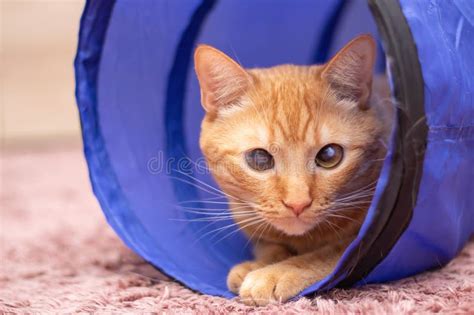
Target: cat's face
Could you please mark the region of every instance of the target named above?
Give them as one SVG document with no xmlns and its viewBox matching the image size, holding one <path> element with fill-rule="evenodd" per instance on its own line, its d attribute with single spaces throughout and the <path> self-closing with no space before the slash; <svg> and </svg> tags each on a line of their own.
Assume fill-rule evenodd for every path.
<svg viewBox="0 0 474 315">
<path fill-rule="evenodd" d="M 360 37 L 346 46 L 328 65 L 307 67 L 286 65 L 265 69 L 245 70 L 224 54 L 208 46 L 200 46 L 195 54 L 196 69 L 201 86 L 202 102 L 207 114 L 202 124 L 200 144 L 214 177 L 223 190 L 236 204 L 247 203 L 255 214 L 270 223 L 276 229 L 289 235 L 302 235 L 324 221 L 337 217 L 337 211 L 366 207 L 370 197 L 367 188 L 372 189 L 379 170 L 375 161 L 383 157 L 384 149 L 380 141 L 383 128 L 369 102 L 374 54 L 374 43 L 369 37 Z"/>
</svg>

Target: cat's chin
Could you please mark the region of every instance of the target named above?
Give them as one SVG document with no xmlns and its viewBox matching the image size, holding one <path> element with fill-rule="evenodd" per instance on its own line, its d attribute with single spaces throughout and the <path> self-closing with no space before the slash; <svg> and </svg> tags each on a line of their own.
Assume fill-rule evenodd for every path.
<svg viewBox="0 0 474 315">
<path fill-rule="evenodd" d="M 313 228 L 314 224 L 308 223 L 298 218 L 294 217 L 295 218 L 289 218 L 273 219 L 271 223 L 278 230 L 290 236 L 299 236 L 304 234 Z"/>
</svg>

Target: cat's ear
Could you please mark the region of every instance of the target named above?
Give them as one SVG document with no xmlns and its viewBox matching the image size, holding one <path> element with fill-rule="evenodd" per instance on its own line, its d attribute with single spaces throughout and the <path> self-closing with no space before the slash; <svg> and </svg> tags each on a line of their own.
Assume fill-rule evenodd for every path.
<svg viewBox="0 0 474 315">
<path fill-rule="evenodd" d="M 322 72 L 322 78 L 326 80 L 337 92 L 341 97 L 350 99 L 357 102 L 360 108 L 364 109 L 369 106 L 369 100 L 371 89 L 376 50 L 375 42 L 372 36 L 368 35 L 362 35 L 355 38 L 344 47 L 327 63 Z"/>
<path fill-rule="evenodd" d="M 194 54 L 195 69 L 199 82 L 201 90 L 201 102 L 206 112 L 216 113 L 221 108 L 231 105 L 237 101 L 248 88 L 251 82 L 251 77 L 243 68 L 228 56 L 222 52 L 210 46 L 204 45 L 199 45 Z"/>
</svg>

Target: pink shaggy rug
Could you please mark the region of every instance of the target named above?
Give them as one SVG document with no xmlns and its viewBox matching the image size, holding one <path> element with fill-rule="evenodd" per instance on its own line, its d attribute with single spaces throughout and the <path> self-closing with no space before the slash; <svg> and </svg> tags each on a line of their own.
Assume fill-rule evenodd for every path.
<svg viewBox="0 0 474 315">
<path fill-rule="evenodd" d="M 84 160 L 80 148 L 68 146 L 70 148 L 14 149 L 1 153 L 1 183 L 0 270 L 0 313 L 40 314 L 53 313 L 196 313 L 223 313 L 298 314 L 317 312 L 324 314 L 399 313 L 474 313 L 474 242 L 470 242 L 460 255 L 445 268 L 388 284 L 370 285 L 358 289 L 344 290 L 334 290 L 327 294 L 280 305 L 276 304 L 259 308 L 247 307 L 237 301 L 197 294 L 163 276 L 124 247 L 108 226 L 91 192 Z"/>
</svg>

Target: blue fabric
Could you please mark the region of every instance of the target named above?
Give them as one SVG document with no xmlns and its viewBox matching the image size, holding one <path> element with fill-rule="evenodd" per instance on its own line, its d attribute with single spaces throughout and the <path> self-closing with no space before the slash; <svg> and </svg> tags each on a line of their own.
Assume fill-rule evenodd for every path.
<svg viewBox="0 0 474 315">
<path fill-rule="evenodd" d="M 350 2 L 343 0 L 339 0 L 339 2 L 329 17 L 326 23 L 322 29 L 319 41 L 315 48 L 314 52 L 314 56 L 312 62 L 315 64 L 320 64 L 325 62 L 329 57 L 329 50 L 331 47 L 327 44 L 332 42 L 337 30 L 337 27 L 344 12 L 344 11 L 348 6 Z"/>
<path fill-rule="evenodd" d="M 193 163 L 202 158 L 198 143 L 200 122 L 204 114 L 200 105 L 198 84 L 193 69 L 191 54 L 195 43 L 206 43 L 218 47 L 248 67 L 269 66 L 284 63 L 311 64 L 315 55 L 321 60 L 330 56 L 354 35 L 364 32 L 376 34 L 374 23 L 364 1 L 352 1 L 341 10 L 341 1 L 302 0 L 296 5 L 290 0 L 217 1 L 203 0 L 170 1 L 124 0 L 89 0 L 83 14 L 76 64 L 77 99 L 81 118 L 85 154 L 88 162 L 93 189 L 110 224 L 127 245 L 145 259 L 175 279 L 200 292 L 231 297 L 224 280 L 231 266 L 250 256 L 250 245 L 242 235 L 227 227 L 231 221 L 210 225 L 206 222 L 193 220 L 199 215 L 187 212 L 180 205 L 213 207 L 205 201 L 215 197 L 215 191 L 206 185 L 216 186 L 209 174 Z M 417 41 L 426 82 L 428 120 L 431 128 L 421 190 L 413 222 L 392 252 L 365 281 L 379 281 L 401 277 L 449 260 L 459 249 L 472 231 L 472 196 L 467 196 L 472 184 L 468 179 L 474 175 L 468 166 L 472 161 L 473 133 L 472 96 L 473 61 L 467 58 L 472 36 L 471 9 L 462 17 L 458 8 L 473 8 L 463 1 L 441 13 L 447 24 L 431 29 L 425 28 L 431 20 L 416 20 L 420 16 L 429 14 L 421 9 L 422 3 L 407 4 L 404 0 L 404 9 Z M 374 215 L 374 202 L 358 236 L 341 260 L 360 242 Z M 389 157 L 385 162 L 374 200 L 378 199 L 388 179 L 390 164 Z M 321 288 L 333 287 L 340 280 L 329 277 L 304 292 L 309 293 Z M 425 256 L 406 256 L 406 250 L 415 250 Z M 439 50 L 432 50 L 434 41 L 440 45 Z M 175 172 L 178 167 L 187 171 L 181 173 Z M 221 227 L 222 233 L 210 232 Z"/>
<path fill-rule="evenodd" d="M 416 42 L 425 85 L 425 101 L 426 121 L 429 127 L 428 142 L 419 194 L 411 223 L 392 251 L 362 283 L 384 281 L 402 278 L 425 270 L 444 265 L 458 253 L 467 240 L 474 232 L 474 114 L 474 59 L 472 53 L 474 46 L 474 26 L 471 19 L 474 8 L 474 2 L 469 0 L 458 0 L 455 7 L 451 2 L 441 0 L 427 1 L 402 0 L 401 5 Z"/>
</svg>

